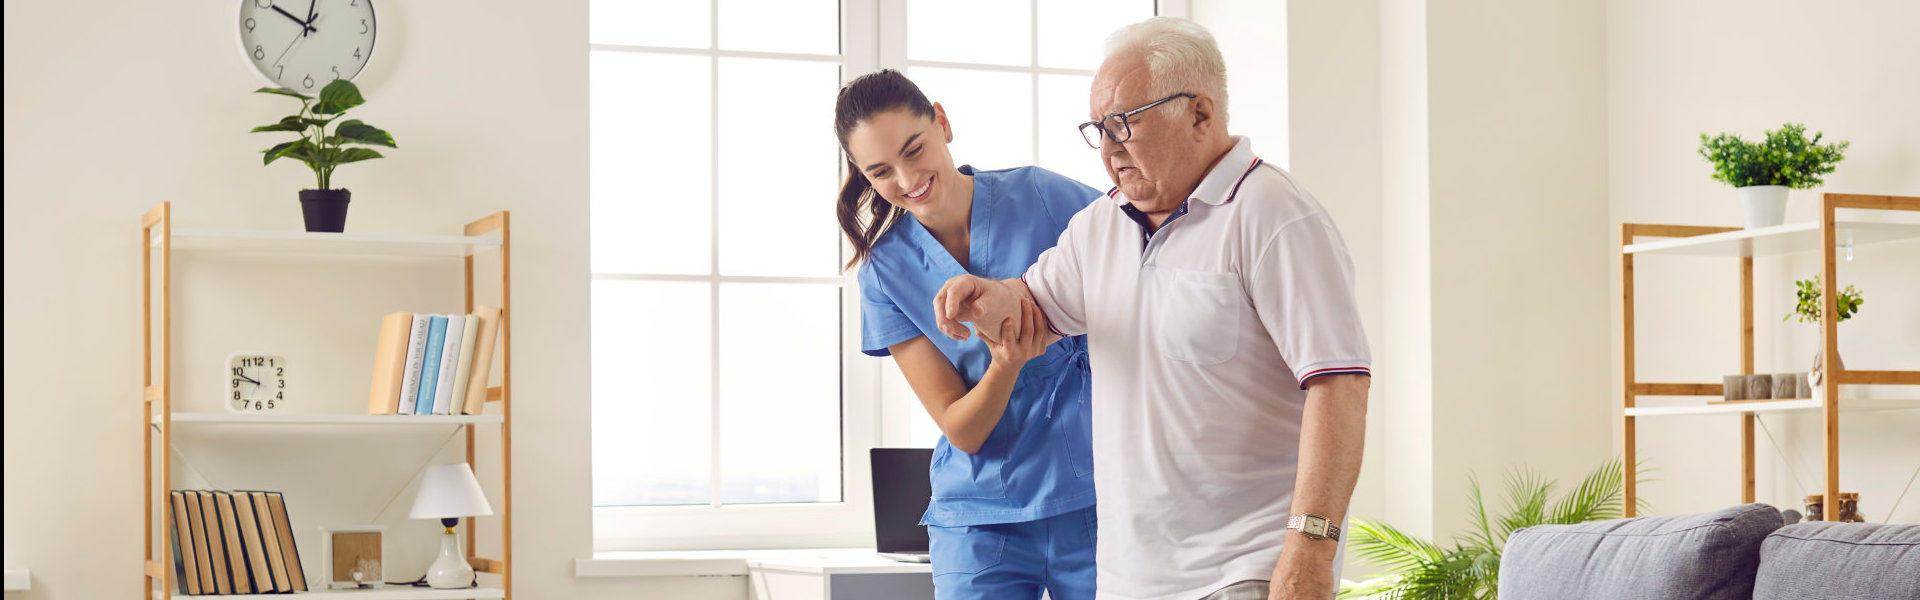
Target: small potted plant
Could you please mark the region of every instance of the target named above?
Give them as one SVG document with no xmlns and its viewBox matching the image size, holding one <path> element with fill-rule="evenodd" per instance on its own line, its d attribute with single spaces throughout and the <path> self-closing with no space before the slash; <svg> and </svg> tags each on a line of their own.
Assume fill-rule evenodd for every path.
<svg viewBox="0 0 1920 600">
<path fill-rule="evenodd" d="M 1821 296 L 1822 292 L 1820 276 L 1816 275 L 1813 279 L 1796 281 L 1796 303 L 1794 312 L 1787 315 L 1783 320 L 1797 319 L 1803 323 L 1820 323 L 1822 316 Z M 1836 305 L 1837 323 L 1846 321 L 1854 315 L 1864 301 L 1855 287 L 1850 284 L 1838 292 Z M 1809 383 L 1819 385 L 1823 380 L 1821 351 L 1816 351 L 1813 366 L 1809 374 Z M 1834 358 L 1836 367 L 1844 367 L 1837 354 Z"/>
<path fill-rule="evenodd" d="M 1746 225 L 1749 229 L 1781 225 L 1783 221 L 1788 189 L 1809 189 L 1823 184 L 1821 176 L 1833 172 L 1836 164 L 1842 160 L 1850 142 L 1843 141 L 1821 145 L 1822 133 L 1816 132 L 1811 139 L 1806 137 L 1804 125 L 1787 122 L 1781 129 L 1767 131 L 1763 143 L 1750 143 L 1735 135 L 1726 133 L 1711 137 L 1702 133 L 1699 153 L 1714 165 L 1714 179 L 1735 187 L 1743 201 Z"/>
<path fill-rule="evenodd" d="M 342 232 L 351 191 L 332 187 L 332 174 L 339 165 L 383 157 L 371 148 L 345 147 L 349 145 L 369 145 L 397 147 L 390 133 L 356 119 L 340 120 L 347 110 L 365 102 L 356 86 L 349 80 L 338 79 L 324 86 L 317 99 L 285 88 L 261 88 L 255 92 L 296 97 L 303 103 L 298 114 L 282 118 L 278 123 L 253 128 L 251 132 L 294 132 L 302 136 L 296 140 L 278 144 L 264 151 L 264 165 L 284 157 L 301 161 L 314 171 L 319 188 L 299 191 L 306 230 L 310 232 Z"/>
</svg>

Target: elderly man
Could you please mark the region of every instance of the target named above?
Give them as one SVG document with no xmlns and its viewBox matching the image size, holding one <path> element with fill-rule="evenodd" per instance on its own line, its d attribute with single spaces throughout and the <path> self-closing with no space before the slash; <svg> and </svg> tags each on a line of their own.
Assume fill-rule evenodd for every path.
<svg viewBox="0 0 1920 600">
<path fill-rule="evenodd" d="M 1228 135 L 1224 62 L 1209 32 L 1188 20 L 1158 17 L 1117 31 L 1092 85 L 1090 122 L 1080 127 L 1119 187 L 1074 216 L 1059 242 L 1020 278 L 1000 281 L 964 276 L 949 280 L 934 303 L 943 333 L 962 340 L 970 334 L 963 322 L 998 324 L 1019 317 L 1020 299 L 1030 297 L 1042 307 L 1056 334 L 1088 336 L 1093 382 L 1093 439 L 1098 500 L 1097 581 L 1099 598 L 1151 600 L 1331 598 L 1336 588 L 1339 533 L 1361 463 L 1370 356 L 1354 300 L 1351 260 L 1329 215 L 1286 172 L 1255 157 L 1250 139 Z M 977 327 L 984 336 L 998 327 Z"/>
</svg>

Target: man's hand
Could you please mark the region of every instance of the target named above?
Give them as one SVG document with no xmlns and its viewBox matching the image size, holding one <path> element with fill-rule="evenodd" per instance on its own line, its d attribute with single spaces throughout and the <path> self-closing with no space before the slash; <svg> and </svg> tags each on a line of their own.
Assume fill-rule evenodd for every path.
<svg viewBox="0 0 1920 600">
<path fill-rule="evenodd" d="M 983 337 L 996 338 L 1000 335 L 1000 325 L 1005 322 L 1020 323 L 1023 314 L 1021 301 L 1027 299 L 1026 295 L 1002 282 L 970 275 L 961 275 L 948 280 L 933 300 L 936 323 L 943 333 L 956 340 L 967 340 L 972 333 L 963 322 L 989 325 L 978 329 Z"/>
<path fill-rule="evenodd" d="M 1337 586 L 1334 578 L 1332 562 L 1332 552 L 1337 551 L 1337 542 L 1330 540 L 1310 540 L 1295 532 L 1290 532 L 1272 576 L 1268 600 L 1328 600 L 1334 598 Z M 1326 550 L 1311 547 L 1317 544 L 1326 544 Z M 1308 550 L 1299 550 L 1303 547 L 1312 548 Z"/>
</svg>

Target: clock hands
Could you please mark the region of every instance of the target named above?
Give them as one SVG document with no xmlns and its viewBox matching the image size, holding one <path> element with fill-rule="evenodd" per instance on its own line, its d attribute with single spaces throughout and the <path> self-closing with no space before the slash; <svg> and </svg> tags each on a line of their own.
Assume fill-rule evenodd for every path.
<svg viewBox="0 0 1920 600">
<path fill-rule="evenodd" d="M 303 37 L 309 33 L 317 32 L 317 29 L 311 26 L 312 17 L 310 5 L 309 15 L 308 19 L 304 21 L 275 5 L 270 7 L 273 10 L 302 26 L 303 30 L 301 34 Z"/>
<path fill-rule="evenodd" d="M 243 374 L 241 375 L 236 375 L 239 379 L 247 381 L 257 386 L 264 385 L 259 382 Z"/>
</svg>

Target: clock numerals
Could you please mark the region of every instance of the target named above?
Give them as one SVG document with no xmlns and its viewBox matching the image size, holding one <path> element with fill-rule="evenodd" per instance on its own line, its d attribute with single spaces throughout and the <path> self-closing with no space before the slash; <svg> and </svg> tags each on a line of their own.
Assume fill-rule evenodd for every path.
<svg viewBox="0 0 1920 600">
<path fill-rule="evenodd" d="M 356 59 L 362 59 L 361 48 L 356 47 L 353 53 L 353 57 Z"/>
<path fill-rule="evenodd" d="M 260 45 L 256 45 L 252 54 L 255 60 L 264 60 L 265 54 L 264 48 Z"/>
<path fill-rule="evenodd" d="M 370 27 L 366 19 L 360 19 L 360 23 L 362 27 L 360 34 L 364 35 L 370 32 Z"/>
<path fill-rule="evenodd" d="M 275 78 L 277 80 L 283 78 L 285 69 L 284 65 L 276 65 L 277 72 Z"/>
<path fill-rule="evenodd" d="M 255 6 L 261 9 L 270 9 L 273 4 L 273 0 L 255 0 Z"/>
<path fill-rule="evenodd" d="M 338 80 L 342 78 L 340 71 L 338 66 L 331 67 L 334 76 L 333 79 Z"/>
<path fill-rule="evenodd" d="M 256 20 L 250 17 L 244 20 L 243 24 L 246 29 L 251 34 L 255 29 L 257 25 Z"/>
<path fill-rule="evenodd" d="M 315 82 L 311 75 L 312 74 L 307 74 L 302 81 L 303 86 L 307 89 L 313 88 Z"/>
</svg>

